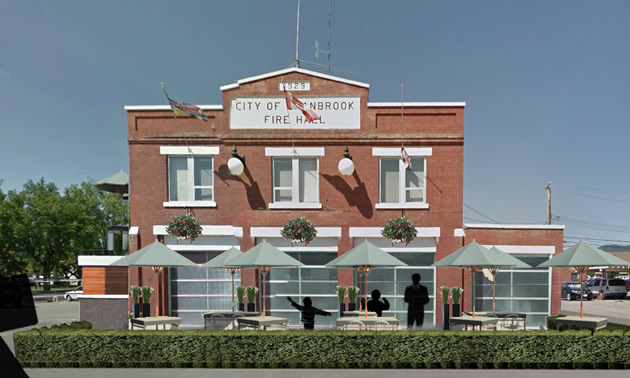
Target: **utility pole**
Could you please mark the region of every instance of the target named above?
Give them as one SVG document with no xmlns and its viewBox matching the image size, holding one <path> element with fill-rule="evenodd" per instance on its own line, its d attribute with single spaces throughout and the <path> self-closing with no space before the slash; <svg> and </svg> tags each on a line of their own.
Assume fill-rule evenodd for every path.
<svg viewBox="0 0 630 378">
<path fill-rule="evenodd" d="M 547 223 L 545 224 L 550 225 L 551 223 L 551 188 L 552 182 L 550 181 L 545 188 L 548 192 L 547 201 Z"/>
</svg>

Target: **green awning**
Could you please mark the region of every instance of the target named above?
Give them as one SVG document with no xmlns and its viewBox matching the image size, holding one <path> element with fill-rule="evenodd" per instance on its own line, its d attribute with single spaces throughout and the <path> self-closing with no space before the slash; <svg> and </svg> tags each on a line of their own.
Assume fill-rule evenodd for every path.
<svg viewBox="0 0 630 378">
<path fill-rule="evenodd" d="M 326 264 L 327 267 L 334 268 L 349 268 L 357 266 L 373 266 L 378 267 L 407 266 L 407 264 L 366 240 L 354 248 Z"/>
<path fill-rule="evenodd" d="M 267 242 L 264 239 L 263 241 L 240 256 L 225 262 L 225 267 L 232 267 L 255 268 L 259 266 L 288 267 L 305 265 L 304 264 Z"/>
<path fill-rule="evenodd" d="M 198 267 L 199 265 L 194 263 L 186 258 L 158 241 L 155 242 L 110 264 L 112 266 L 151 266 L 174 267 Z"/>
<path fill-rule="evenodd" d="M 600 267 L 609 266 L 628 266 L 629 262 L 611 254 L 594 247 L 582 241 L 579 242 L 579 243 L 569 248 L 563 252 L 546 261 L 539 265 L 539 267 L 563 267 L 586 266 L 596 266 Z"/>
<path fill-rule="evenodd" d="M 228 250 L 220 254 L 206 263 L 201 265 L 201 267 L 206 268 L 229 268 L 225 264 L 229 261 L 244 254 L 243 252 L 236 248 L 233 247 Z"/>
</svg>

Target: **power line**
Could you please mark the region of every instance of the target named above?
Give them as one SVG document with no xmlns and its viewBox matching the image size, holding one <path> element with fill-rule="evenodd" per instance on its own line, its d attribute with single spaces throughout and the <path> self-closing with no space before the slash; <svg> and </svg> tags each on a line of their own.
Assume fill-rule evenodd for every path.
<svg viewBox="0 0 630 378">
<path fill-rule="evenodd" d="M 600 241 L 611 242 L 626 243 L 630 244 L 630 240 L 607 239 L 601 238 L 584 237 L 572 236 L 564 236 L 564 238 L 571 239 L 580 239 L 591 240 Z"/>
<path fill-rule="evenodd" d="M 572 194 L 586 197 L 596 199 L 608 201 L 612 202 L 623 203 L 630 203 L 630 200 L 626 200 L 616 199 L 604 197 L 595 196 L 587 194 L 581 193 L 572 193 Z"/>
<path fill-rule="evenodd" d="M 502 222 L 499 222 L 494 219 L 489 217 L 477 210 L 476 210 L 470 206 L 464 203 L 464 206 L 469 209 L 478 214 L 486 218 L 494 223 L 496 223 L 498 224 Z"/>
<path fill-rule="evenodd" d="M 611 193 L 626 194 L 630 194 L 630 192 L 625 191 L 621 191 L 604 189 L 589 187 L 582 186 L 578 186 L 579 189 L 589 190 L 594 191 L 607 192 Z"/>
</svg>

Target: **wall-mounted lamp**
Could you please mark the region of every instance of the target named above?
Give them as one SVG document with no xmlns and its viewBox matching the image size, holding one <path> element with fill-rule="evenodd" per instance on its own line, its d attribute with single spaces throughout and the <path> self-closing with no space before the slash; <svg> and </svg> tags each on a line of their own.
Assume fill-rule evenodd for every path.
<svg viewBox="0 0 630 378">
<path fill-rule="evenodd" d="M 352 175 L 353 173 L 355 168 L 353 163 L 352 158 L 349 152 L 348 146 L 346 146 L 344 152 L 344 158 L 343 158 L 339 161 L 338 168 L 339 172 L 343 175 Z"/>
<path fill-rule="evenodd" d="M 231 174 L 237 176 L 243 173 L 244 169 L 245 162 L 245 158 L 238 154 L 237 151 L 236 145 L 234 145 L 232 151 L 232 157 L 228 161 L 227 165 Z"/>
</svg>

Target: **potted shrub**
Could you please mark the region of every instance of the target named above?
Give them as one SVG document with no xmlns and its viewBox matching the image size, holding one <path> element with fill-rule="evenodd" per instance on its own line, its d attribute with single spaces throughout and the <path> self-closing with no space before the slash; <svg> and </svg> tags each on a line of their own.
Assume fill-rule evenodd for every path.
<svg viewBox="0 0 630 378">
<path fill-rule="evenodd" d="M 187 213 L 183 215 L 178 217 L 173 217 L 166 230 L 169 236 L 177 239 L 177 244 L 181 240 L 185 239 L 190 241 L 191 244 L 195 239 L 201 235 L 202 229 L 201 225 L 199 223 L 198 218 L 191 213 Z"/>
<path fill-rule="evenodd" d="M 344 286 L 338 285 L 336 287 L 336 291 L 339 303 L 339 316 L 342 317 L 345 310 L 345 304 L 344 302 L 346 289 Z"/>
<path fill-rule="evenodd" d="M 412 220 L 407 219 L 406 216 L 402 216 L 395 219 L 389 219 L 381 233 L 384 238 L 392 241 L 392 248 L 396 242 L 397 243 L 404 242 L 407 246 L 417 235 L 417 230 Z"/>
<path fill-rule="evenodd" d="M 443 330 L 447 330 L 449 329 L 450 307 L 448 302 L 450 290 L 451 290 L 449 287 L 443 286 L 439 289 L 441 289 L 441 295 L 443 303 L 443 309 L 442 314 L 443 319 L 442 328 Z"/>
<path fill-rule="evenodd" d="M 142 310 L 142 316 L 145 317 L 149 317 L 150 315 L 150 300 L 152 295 L 154 291 L 154 288 L 149 286 L 144 286 L 142 287 L 141 288 L 143 301 Z"/>
<path fill-rule="evenodd" d="M 258 289 L 256 286 L 250 286 L 246 288 L 247 298 L 248 298 L 247 311 L 249 312 L 255 312 L 255 300 Z"/>
<path fill-rule="evenodd" d="M 242 286 L 237 286 L 236 288 L 236 292 L 238 303 L 238 307 L 239 311 L 245 311 L 245 307 L 243 302 L 243 298 L 245 293 L 246 288 Z"/>
<path fill-rule="evenodd" d="M 132 314 L 133 318 L 137 318 L 140 317 L 140 306 L 139 302 L 140 292 L 140 287 L 134 285 L 132 286 L 131 287 L 131 293 L 133 301 L 133 305 Z"/>
<path fill-rule="evenodd" d="M 292 246 L 296 243 L 304 242 L 306 246 L 312 241 L 317 234 L 317 231 L 313 225 L 313 221 L 302 216 L 299 217 L 294 219 L 288 219 L 286 223 L 281 232 L 282 237 L 286 240 L 290 240 Z"/>
<path fill-rule="evenodd" d="M 463 289 L 458 287 L 453 287 L 452 289 L 451 287 L 451 292 L 453 300 L 453 305 L 452 316 L 455 317 L 459 317 L 461 314 L 459 301 L 461 296 L 463 293 Z"/>
<path fill-rule="evenodd" d="M 348 311 L 354 311 L 358 308 L 357 307 L 356 299 L 359 292 L 359 288 L 354 286 L 350 286 L 346 288 L 347 290 L 349 300 L 348 307 Z"/>
</svg>

